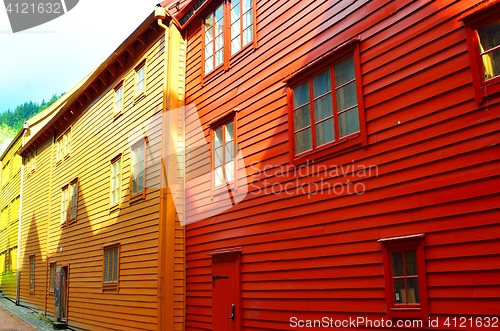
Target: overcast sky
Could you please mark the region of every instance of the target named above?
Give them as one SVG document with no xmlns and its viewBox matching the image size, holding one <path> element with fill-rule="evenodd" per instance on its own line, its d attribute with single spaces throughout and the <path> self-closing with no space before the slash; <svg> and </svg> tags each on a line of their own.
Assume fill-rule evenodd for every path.
<svg viewBox="0 0 500 331">
<path fill-rule="evenodd" d="M 153 11 L 159 0 L 123 0 L 119 1 L 81 0 L 74 8 L 63 15 L 49 22 L 22 32 L 12 33 L 4 3 L 0 3 L 0 112 L 10 109 L 14 110 L 16 106 L 27 101 L 40 103 L 43 99 L 48 100 L 55 93 L 60 94 L 69 90 L 92 70 L 105 60 Z"/>
</svg>

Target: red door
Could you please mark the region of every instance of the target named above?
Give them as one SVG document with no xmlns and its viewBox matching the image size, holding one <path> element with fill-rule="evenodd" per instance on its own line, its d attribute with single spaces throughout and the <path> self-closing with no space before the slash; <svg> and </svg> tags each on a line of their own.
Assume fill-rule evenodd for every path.
<svg viewBox="0 0 500 331">
<path fill-rule="evenodd" d="M 241 313 L 240 288 L 240 253 L 224 253 L 222 254 L 213 255 L 212 274 L 212 306 L 213 330 L 222 331 L 240 331 Z"/>
</svg>

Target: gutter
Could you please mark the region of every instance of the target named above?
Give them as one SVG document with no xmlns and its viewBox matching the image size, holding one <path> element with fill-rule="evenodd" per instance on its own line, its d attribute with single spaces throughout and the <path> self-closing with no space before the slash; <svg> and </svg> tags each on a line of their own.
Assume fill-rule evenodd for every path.
<svg viewBox="0 0 500 331">
<path fill-rule="evenodd" d="M 162 134 L 161 157 L 159 214 L 158 252 L 158 269 L 157 292 L 157 323 L 158 331 L 164 331 L 164 325 L 169 323 L 168 317 L 163 315 L 165 304 L 165 288 L 171 284 L 166 284 L 164 261 L 166 254 L 166 237 L 167 207 L 167 195 L 168 191 L 166 186 L 167 172 L 165 159 L 166 153 L 165 148 L 167 136 L 165 131 L 166 127 L 167 97 L 168 89 L 169 55 L 170 51 L 169 47 L 170 43 L 169 32 L 169 27 L 164 24 L 162 20 L 167 18 L 166 10 L 162 7 L 155 8 L 155 17 L 159 26 L 165 30 L 164 41 L 164 60 L 163 95 L 162 118 Z"/>
</svg>

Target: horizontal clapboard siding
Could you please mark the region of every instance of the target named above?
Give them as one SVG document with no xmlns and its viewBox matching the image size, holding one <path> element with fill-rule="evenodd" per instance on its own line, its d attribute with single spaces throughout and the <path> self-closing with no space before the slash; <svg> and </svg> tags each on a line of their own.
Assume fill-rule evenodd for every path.
<svg viewBox="0 0 500 331">
<path fill-rule="evenodd" d="M 437 316 L 475 315 L 498 315 L 500 304 L 498 297 L 499 277 L 496 262 L 500 256 L 497 242 L 500 192 L 499 155 L 500 96 L 492 95 L 482 106 L 475 103 L 464 28 L 459 18 L 475 1 L 449 1 L 445 5 L 424 1 L 307 1 L 257 1 L 257 49 L 248 49 L 225 72 L 204 82 L 201 76 L 201 21 L 195 20 L 187 27 L 186 103 L 197 107 L 188 109 L 186 119 L 186 141 L 187 213 L 193 217 L 218 207 L 212 195 L 209 177 L 199 176 L 210 172 L 210 161 L 195 134 L 199 117 L 208 147 L 210 139 L 209 122 L 228 110 L 238 108 L 238 143 L 244 156 L 245 167 L 237 182 L 248 186 L 248 193 L 242 202 L 205 220 L 188 225 L 186 229 L 187 291 L 186 330 L 212 330 L 212 275 L 210 252 L 225 248 L 242 246 L 242 325 L 245 330 L 288 330 L 291 316 L 308 318 L 363 316 L 380 319 L 386 316 L 385 286 L 380 238 L 425 232 L 425 257 L 430 315 Z M 289 162 L 289 129 L 285 77 L 319 57 L 325 51 L 359 35 L 360 41 L 361 79 L 367 135 L 367 146 L 335 154 L 295 172 Z M 317 186 L 349 183 L 363 194 L 318 191 Z M 279 188 L 286 185 L 289 191 L 280 193 Z M 368 169 L 362 176 L 358 169 Z"/>
<path fill-rule="evenodd" d="M 162 136 L 161 125 L 161 112 L 163 99 L 164 37 L 154 40 L 144 54 L 137 54 L 136 58 L 78 117 L 54 133 L 57 137 L 71 126 L 71 153 L 61 164 L 56 163 L 56 144 L 49 140 L 39 152 L 37 163 L 40 167 L 32 177 L 26 179 L 25 205 L 23 209 L 26 218 L 35 213 L 37 219 L 24 223 L 25 243 L 21 297 L 23 302 L 40 310 L 46 310 L 50 317 L 55 317 L 54 295 L 48 292 L 48 264 L 54 262 L 59 266 L 68 266 L 69 273 L 68 324 L 73 327 L 86 330 L 157 330 L 157 303 L 159 204 L 160 161 Z M 149 139 L 146 152 L 146 190 L 145 199 L 130 198 L 131 162 L 131 146 L 145 136 Z M 119 280 L 117 292 L 103 292 L 103 247 L 119 243 Z M 77 221 L 61 228 L 61 189 L 77 177 L 79 181 Z M 121 154 L 121 190 L 120 209 L 110 209 L 111 161 Z M 138 99 L 135 93 L 135 66 L 146 58 L 146 92 L 143 98 Z M 36 253 L 36 292 L 30 295 L 27 269 L 30 253 Z M 114 86 L 123 79 L 123 111 L 117 116 L 114 111 L 115 103 Z"/>
<path fill-rule="evenodd" d="M 21 138 L 17 137 L 10 145 L 10 149 L 3 151 L 3 159 L 1 160 L 0 175 L 1 181 L 0 210 L 5 218 L 1 221 L 0 232 L 0 290 L 5 298 L 12 300 L 16 300 L 16 289 L 17 267 L 19 211 L 16 207 L 16 201 L 19 203 L 21 170 L 22 158 L 17 153 L 21 145 Z M 6 259 L 10 259 L 10 270 L 4 268 L 9 268 L 6 264 Z"/>
</svg>

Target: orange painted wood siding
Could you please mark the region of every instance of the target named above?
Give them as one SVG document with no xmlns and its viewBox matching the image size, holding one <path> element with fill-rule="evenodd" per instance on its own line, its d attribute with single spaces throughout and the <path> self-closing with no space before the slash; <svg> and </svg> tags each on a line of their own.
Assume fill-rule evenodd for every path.
<svg viewBox="0 0 500 331">
<path fill-rule="evenodd" d="M 500 253 L 498 242 L 499 192 L 499 153 L 500 95 L 492 95 L 481 105 L 475 103 L 464 26 L 459 19 L 476 1 L 428 2 L 424 1 L 257 1 L 257 49 L 248 49 L 233 62 L 228 70 L 202 84 L 201 69 L 201 23 L 198 18 L 187 29 L 186 104 L 197 105 L 186 117 L 186 149 L 196 145 L 195 137 L 190 132 L 199 116 L 209 147 L 210 135 L 208 123 L 230 109 L 238 108 L 238 142 L 244 156 L 249 192 L 243 201 L 228 210 L 208 219 L 188 225 L 186 229 L 187 289 L 186 330 L 212 330 L 212 263 L 209 253 L 218 249 L 242 246 L 242 325 L 244 330 L 289 330 L 289 317 L 309 318 L 363 316 L 380 319 L 387 315 L 381 245 L 377 239 L 425 232 L 424 246 L 429 310 L 431 316 L 500 315 L 499 282 L 497 263 Z M 361 78 L 368 145 L 332 155 L 302 169 L 302 173 L 294 173 L 291 166 L 286 86 L 284 78 L 345 41 L 356 37 L 360 39 Z M 200 180 L 198 175 L 210 172 L 210 159 L 203 158 L 200 147 L 187 153 L 186 170 L 188 196 L 186 210 L 194 214 L 215 207 L 210 182 Z M 315 184 L 345 184 L 349 182 L 363 188 L 362 195 L 315 191 Z M 370 168 L 372 173 L 361 177 L 351 169 Z M 288 191 L 279 190 L 287 184 Z"/>
</svg>

